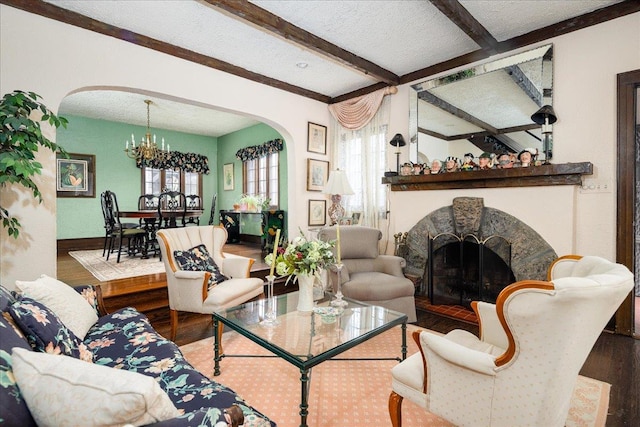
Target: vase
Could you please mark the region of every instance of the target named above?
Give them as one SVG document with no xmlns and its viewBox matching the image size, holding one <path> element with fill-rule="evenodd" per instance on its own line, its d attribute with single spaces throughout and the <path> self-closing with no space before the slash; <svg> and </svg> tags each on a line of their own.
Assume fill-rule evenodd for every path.
<svg viewBox="0 0 640 427">
<path fill-rule="evenodd" d="M 299 288 L 298 302 L 297 307 L 297 311 L 302 312 L 309 312 L 313 310 L 314 303 L 313 296 L 313 287 L 315 280 L 315 275 L 297 275 L 297 281 Z"/>
</svg>

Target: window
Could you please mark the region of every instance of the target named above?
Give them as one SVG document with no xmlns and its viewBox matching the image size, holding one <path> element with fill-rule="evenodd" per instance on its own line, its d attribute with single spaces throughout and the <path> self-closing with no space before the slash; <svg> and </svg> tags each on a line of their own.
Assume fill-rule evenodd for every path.
<svg viewBox="0 0 640 427">
<path fill-rule="evenodd" d="M 243 162 L 243 193 L 251 195 L 255 195 L 270 198 L 270 204 L 277 206 L 279 203 L 279 154 L 276 152 L 265 156 Z"/>
<path fill-rule="evenodd" d="M 201 174 L 193 172 L 182 172 L 178 170 L 164 169 L 157 169 L 146 167 L 142 168 L 143 186 L 143 194 L 154 194 L 158 195 L 166 189 L 174 191 L 180 191 L 188 195 L 196 195 L 202 197 L 202 179 Z"/>
</svg>

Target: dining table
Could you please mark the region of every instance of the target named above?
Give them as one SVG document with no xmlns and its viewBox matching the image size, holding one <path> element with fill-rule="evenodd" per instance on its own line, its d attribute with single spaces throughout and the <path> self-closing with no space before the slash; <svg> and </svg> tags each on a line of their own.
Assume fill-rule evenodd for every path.
<svg viewBox="0 0 640 427">
<path fill-rule="evenodd" d="M 137 218 L 141 220 L 141 223 L 146 232 L 146 242 L 142 250 L 142 258 L 147 260 L 148 256 L 149 250 L 156 241 L 155 233 L 160 228 L 159 225 L 160 214 L 157 209 L 149 210 L 121 211 L 118 214 L 119 218 Z M 182 210 L 162 210 L 162 218 L 169 218 L 168 228 L 173 228 L 177 227 L 176 218 L 182 217 Z M 187 210 L 185 214 L 185 218 L 200 217 L 205 210 L 199 209 Z"/>
</svg>

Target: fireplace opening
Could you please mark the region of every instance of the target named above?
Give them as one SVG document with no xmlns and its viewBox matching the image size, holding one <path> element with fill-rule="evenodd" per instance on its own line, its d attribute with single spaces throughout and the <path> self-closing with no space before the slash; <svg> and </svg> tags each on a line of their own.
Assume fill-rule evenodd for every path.
<svg viewBox="0 0 640 427">
<path fill-rule="evenodd" d="M 428 294 L 433 305 L 458 305 L 468 307 L 472 301 L 484 301 L 494 303 L 502 289 L 515 281 L 515 276 L 511 268 L 511 244 L 505 239 L 499 236 L 492 236 L 485 239 L 481 239 L 474 235 L 459 236 L 449 233 L 443 233 L 429 238 L 429 254 L 424 276 L 427 278 Z"/>
</svg>

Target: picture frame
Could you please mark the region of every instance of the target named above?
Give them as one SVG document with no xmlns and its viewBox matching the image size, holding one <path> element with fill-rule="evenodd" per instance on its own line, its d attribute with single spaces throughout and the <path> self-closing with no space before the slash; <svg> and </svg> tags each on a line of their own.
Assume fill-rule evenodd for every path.
<svg viewBox="0 0 640 427">
<path fill-rule="evenodd" d="M 338 219 L 338 224 L 342 226 L 348 226 L 353 225 L 353 217 L 341 217 L 339 218 Z"/>
<path fill-rule="evenodd" d="M 227 191 L 234 190 L 234 163 L 223 164 L 223 190 Z"/>
<path fill-rule="evenodd" d="M 95 155 L 91 154 L 68 153 L 68 158 L 57 152 L 56 159 L 56 197 L 86 197 L 95 198 Z"/>
<path fill-rule="evenodd" d="M 309 208 L 308 215 L 308 226 L 324 226 L 326 223 L 326 200 L 309 200 L 308 203 Z"/>
<path fill-rule="evenodd" d="M 316 123 L 308 122 L 308 140 L 307 151 L 310 152 L 322 154 L 326 154 L 327 148 L 327 127 Z"/>
<path fill-rule="evenodd" d="M 359 225 L 362 217 L 362 212 L 358 212 L 353 212 L 352 215 L 352 225 Z"/>
<path fill-rule="evenodd" d="M 307 166 L 307 191 L 322 191 L 324 188 L 328 180 L 329 168 L 329 162 L 325 161 L 312 159 L 308 159 Z"/>
</svg>

